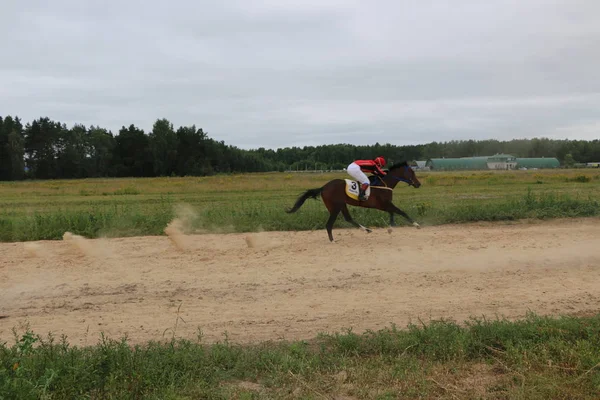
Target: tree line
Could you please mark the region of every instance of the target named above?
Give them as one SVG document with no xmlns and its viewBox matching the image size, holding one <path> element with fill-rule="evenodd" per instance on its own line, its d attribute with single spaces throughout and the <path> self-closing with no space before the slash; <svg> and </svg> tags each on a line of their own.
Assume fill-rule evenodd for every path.
<svg viewBox="0 0 600 400">
<path fill-rule="evenodd" d="M 221 173 L 235 173 L 298 170 L 340 170 L 357 158 L 372 158 L 382 155 L 390 162 L 420 160 L 443 157 L 447 158 L 492 155 L 496 153 L 507 153 L 519 157 L 555 157 L 567 166 L 580 162 L 600 162 L 600 140 L 558 140 L 543 138 L 502 141 L 495 140 L 434 142 L 418 145 L 375 144 L 363 146 L 342 143 L 329 145 L 245 150 L 211 138 L 201 129 L 194 125 L 175 128 L 167 119 L 156 119 L 151 131 L 146 132 L 132 124 L 121 128 L 117 134 L 101 127 L 76 124 L 69 128 L 66 124 L 43 117 L 24 124 L 19 117 L 0 116 L 0 180 L 43 179 L 66 179 L 100 177 L 206 176 Z"/>
</svg>

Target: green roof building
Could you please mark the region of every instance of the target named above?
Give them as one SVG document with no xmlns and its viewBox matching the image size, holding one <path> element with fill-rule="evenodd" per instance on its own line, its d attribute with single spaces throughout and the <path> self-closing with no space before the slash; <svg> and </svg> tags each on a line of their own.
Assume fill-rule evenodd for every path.
<svg viewBox="0 0 600 400">
<path fill-rule="evenodd" d="M 512 156 L 514 155 L 500 153 L 492 156 L 486 157 L 488 160 L 488 162 L 512 162 L 516 161 L 516 157 Z"/>
<path fill-rule="evenodd" d="M 492 156 L 486 156 L 455 158 L 436 158 L 428 159 L 426 163 L 426 167 L 433 171 L 479 170 L 511 170 L 516 168 L 537 169 L 560 168 L 560 163 L 558 159 L 553 157 L 543 158 L 517 158 L 509 154 L 496 154 Z"/>
<path fill-rule="evenodd" d="M 540 169 L 555 168 L 560 168 L 560 161 L 556 158 L 551 157 L 547 158 L 516 158 L 517 164 L 517 168 L 525 168 L 529 169 L 536 168 Z"/>
<path fill-rule="evenodd" d="M 484 170 L 488 169 L 487 161 L 487 157 L 473 157 L 471 158 L 436 158 L 427 160 L 426 166 L 433 170 L 443 171 L 462 170 Z"/>
</svg>

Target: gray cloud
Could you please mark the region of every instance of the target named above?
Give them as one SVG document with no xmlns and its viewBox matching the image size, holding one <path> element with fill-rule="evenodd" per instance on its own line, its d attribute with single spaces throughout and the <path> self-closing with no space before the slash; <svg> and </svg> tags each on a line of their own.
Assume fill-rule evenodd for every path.
<svg viewBox="0 0 600 400">
<path fill-rule="evenodd" d="M 114 131 L 132 122 L 148 131 L 156 118 L 169 118 L 176 126 L 196 124 L 215 138 L 244 148 L 339 143 L 374 143 L 415 144 L 437 140 L 493 138 L 506 139 L 538 136 L 593 139 L 600 137 L 600 26 L 595 18 L 600 12 L 600 3 L 593 0 L 527 0 L 453 1 L 308 1 L 299 2 L 226 0 L 219 2 L 181 0 L 168 2 L 122 0 L 101 2 L 10 0 L 3 3 L 0 19 L 0 43 L 4 51 L 0 63 L 0 109 L 3 114 L 20 115 L 25 121 L 45 115 L 63 122 L 101 125 Z"/>
</svg>

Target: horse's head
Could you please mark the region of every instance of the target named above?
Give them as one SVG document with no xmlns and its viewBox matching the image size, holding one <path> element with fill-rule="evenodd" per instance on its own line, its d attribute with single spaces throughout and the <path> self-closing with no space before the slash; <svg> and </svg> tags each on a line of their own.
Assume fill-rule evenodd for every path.
<svg viewBox="0 0 600 400">
<path fill-rule="evenodd" d="M 397 163 L 391 166 L 388 171 L 388 175 L 395 177 L 398 181 L 402 181 L 413 187 L 418 188 L 422 185 L 416 176 L 414 171 L 408 164 L 405 160 L 404 162 Z"/>
</svg>

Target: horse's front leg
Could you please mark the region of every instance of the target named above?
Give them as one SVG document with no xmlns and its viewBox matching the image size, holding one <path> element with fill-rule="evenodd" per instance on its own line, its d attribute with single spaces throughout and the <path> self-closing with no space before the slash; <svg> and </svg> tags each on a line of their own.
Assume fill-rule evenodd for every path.
<svg viewBox="0 0 600 400">
<path fill-rule="evenodd" d="M 393 214 L 398 214 L 405 218 L 410 223 L 417 228 L 420 228 L 420 225 L 415 221 L 407 214 L 403 211 L 390 202 L 386 207 L 388 212 L 390 212 L 392 220 L 393 222 Z"/>
<path fill-rule="evenodd" d="M 394 214 L 393 212 L 389 212 L 390 218 L 390 225 L 391 227 L 395 227 L 396 225 L 394 218 Z"/>
</svg>

